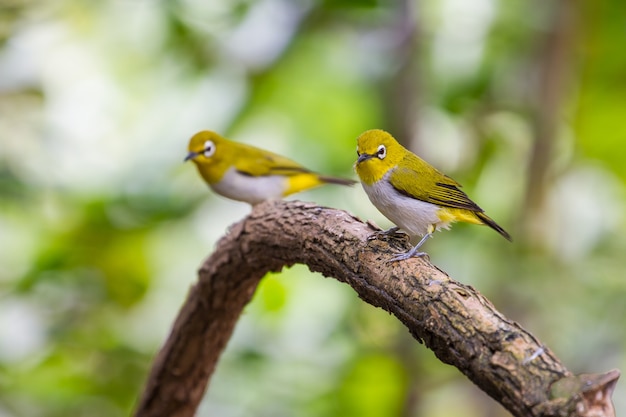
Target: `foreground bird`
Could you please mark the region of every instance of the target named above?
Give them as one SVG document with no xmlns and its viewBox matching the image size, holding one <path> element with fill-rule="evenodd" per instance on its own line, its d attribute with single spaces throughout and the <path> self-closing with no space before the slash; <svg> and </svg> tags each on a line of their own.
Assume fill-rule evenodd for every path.
<svg viewBox="0 0 626 417">
<path fill-rule="evenodd" d="M 425 252 L 418 252 L 419 248 L 438 229 L 449 228 L 450 224 L 458 221 L 476 224 L 486 224 L 510 241 L 512 237 L 490 217 L 460 189 L 460 184 L 442 173 L 402 146 L 389 133 L 377 129 L 364 132 L 357 139 L 357 152 L 358 158 L 355 164 L 355 168 L 364 189 L 373 205 L 386 217 L 398 226 L 384 233 L 392 233 L 400 228 L 412 236 L 423 236 L 418 244 L 408 251 L 393 257 L 391 261 L 405 260 L 414 256 L 424 256 Z"/>
<path fill-rule="evenodd" d="M 290 194 L 298 192 L 328 183 L 344 185 L 352 185 L 357 181 L 320 175 L 287 158 L 265 150 L 248 145 L 230 141 L 211 131 L 201 131 L 191 138 L 188 147 L 189 152 L 185 160 L 192 160 L 206 183 L 217 193 L 228 198 L 249 203 L 253 205 L 269 199 L 279 199 Z"/>
</svg>

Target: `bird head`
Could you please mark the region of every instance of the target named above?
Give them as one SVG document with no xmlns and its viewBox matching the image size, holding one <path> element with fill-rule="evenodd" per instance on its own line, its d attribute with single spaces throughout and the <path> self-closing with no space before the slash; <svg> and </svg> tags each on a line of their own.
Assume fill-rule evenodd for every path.
<svg viewBox="0 0 626 417">
<path fill-rule="evenodd" d="M 406 151 L 388 132 L 378 129 L 373 129 L 362 133 L 357 139 L 357 152 L 358 158 L 355 164 L 355 170 L 363 183 L 370 185 L 378 181 L 388 172 L 399 164 L 403 158 Z"/>
<path fill-rule="evenodd" d="M 190 160 L 194 162 L 198 170 L 202 176 L 209 184 L 213 184 L 220 180 L 226 171 L 233 163 L 232 159 L 236 157 L 235 152 L 231 149 L 233 144 L 213 131 L 202 131 L 195 134 L 190 140 L 188 147 L 189 152 L 185 158 L 185 161 Z"/>
<path fill-rule="evenodd" d="M 190 140 L 188 147 L 189 152 L 185 158 L 185 161 L 191 160 L 198 165 L 203 164 L 207 164 L 220 158 L 220 156 L 223 152 L 218 149 L 224 141 L 222 137 L 216 133 L 211 131 L 202 131 L 195 134 Z"/>
</svg>

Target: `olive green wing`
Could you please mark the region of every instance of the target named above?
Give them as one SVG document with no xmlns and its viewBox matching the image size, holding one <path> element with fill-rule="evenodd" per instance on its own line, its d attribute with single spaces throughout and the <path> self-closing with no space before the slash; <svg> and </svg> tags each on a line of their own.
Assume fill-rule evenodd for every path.
<svg viewBox="0 0 626 417">
<path fill-rule="evenodd" d="M 446 207 L 464 209 L 477 212 L 484 211 L 475 203 L 460 189 L 461 185 L 451 178 L 443 174 L 415 155 L 412 154 L 404 159 L 400 166 L 392 171 L 390 175 L 389 180 L 394 188 L 400 193 L 406 196 L 437 205 Z"/>
<path fill-rule="evenodd" d="M 290 159 L 280 155 L 248 145 L 243 145 L 238 150 L 239 154 L 236 159 L 235 167 L 240 173 L 251 176 L 259 176 L 280 175 L 289 176 L 311 172 L 311 171 Z"/>
</svg>

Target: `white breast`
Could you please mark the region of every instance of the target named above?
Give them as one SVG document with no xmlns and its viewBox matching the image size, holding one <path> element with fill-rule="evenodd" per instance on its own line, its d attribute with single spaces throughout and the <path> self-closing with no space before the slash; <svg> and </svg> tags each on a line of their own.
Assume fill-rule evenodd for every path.
<svg viewBox="0 0 626 417">
<path fill-rule="evenodd" d="M 251 204 L 256 204 L 269 199 L 279 199 L 283 197 L 283 194 L 287 187 L 287 178 L 278 175 L 255 177 L 246 175 L 239 172 L 234 168 L 230 167 L 226 172 L 222 179 L 217 183 L 211 185 L 211 187 L 216 193 L 235 200 L 247 202 Z"/>
<path fill-rule="evenodd" d="M 389 173 L 383 179 L 370 186 L 362 184 L 364 189 L 370 200 L 381 213 L 396 225 L 412 236 L 424 236 L 428 231 L 429 226 L 434 225 L 438 228 L 449 228 L 449 222 L 442 222 L 437 215 L 439 207 L 436 205 L 412 198 L 406 196 L 395 190 L 388 180 Z"/>
</svg>

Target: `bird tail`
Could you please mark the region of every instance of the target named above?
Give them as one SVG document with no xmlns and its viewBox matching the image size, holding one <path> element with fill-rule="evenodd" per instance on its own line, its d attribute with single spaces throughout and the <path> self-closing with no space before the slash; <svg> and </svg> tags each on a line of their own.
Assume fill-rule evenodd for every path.
<svg viewBox="0 0 626 417">
<path fill-rule="evenodd" d="M 476 215 L 482 222 L 490 227 L 496 231 L 509 241 L 512 241 L 512 237 L 500 226 L 492 219 L 489 217 L 483 212 L 475 212 Z"/>
<path fill-rule="evenodd" d="M 348 179 L 319 175 L 319 180 L 325 183 L 343 185 L 347 186 L 351 186 L 358 182 L 350 179 Z"/>
</svg>

